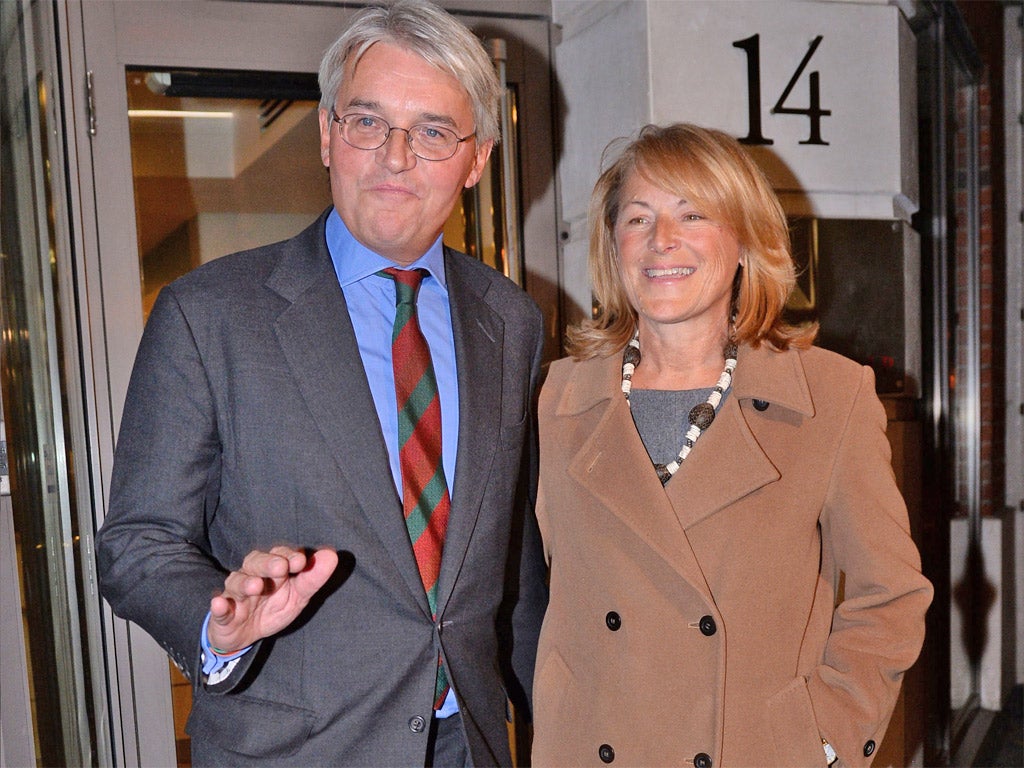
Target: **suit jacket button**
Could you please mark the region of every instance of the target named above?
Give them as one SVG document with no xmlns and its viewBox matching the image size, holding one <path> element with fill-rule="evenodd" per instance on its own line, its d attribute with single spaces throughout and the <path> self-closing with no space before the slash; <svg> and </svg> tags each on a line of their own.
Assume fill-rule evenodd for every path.
<svg viewBox="0 0 1024 768">
<path fill-rule="evenodd" d="M 703 635 L 710 637 L 716 633 L 717 629 L 716 623 L 712 616 L 706 615 L 699 620 L 699 628 Z"/>
<path fill-rule="evenodd" d="M 612 611 L 607 613 L 605 619 L 607 627 L 612 631 L 616 631 L 620 629 L 621 625 L 621 616 L 616 612 Z"/>
<path fill-rule="evenodd" d="M 424 717 L 418 715 L 411 718 L 408 723 L 410 730 L 414 733 L 420 733 L 424 731 L 426 726 L 426 721 Z"/>
<path fill-rule="evenodd" d="M 863 753 L 865 757 L 870 757 L 874 753 L 876 746 L 876 742 L 873 740 L 868 740 L 865 744 L 863 749 Z"/>
<path fill-rule="evenodd" d="M 615 755 L 614 750 L 609 744 L 602 744 L 599 748 L 599 757 L 601 761 L 607 764 L 613 762 Z"/>
<path fill-rule="evenodd" d="M 753 399 L 753 405 L 755 409 L 762 412 L 766 410 L 769 406 L 768 401 Z"/>
<path fill-rule="evenodd" d="M 709 755 L 705 753 L 698 753 L 694 758 L 694 764 L 695 768 L 712 768 L 713 762 Z"/>
</svg>

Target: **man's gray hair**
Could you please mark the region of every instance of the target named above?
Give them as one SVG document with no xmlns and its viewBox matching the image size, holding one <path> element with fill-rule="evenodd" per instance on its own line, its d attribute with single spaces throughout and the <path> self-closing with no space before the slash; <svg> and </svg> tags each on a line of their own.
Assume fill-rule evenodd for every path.
<svg viewBox="0 0 1024 768">
<path fill-rule="evenodd" d="M 476 125 L 476 135 L 479 142 L 500 139 L 498 101 L 501 95 L 501 86 L 494 67 L 480 40 L 463 24 L 447 12 L 425 0 L 401 0 L 390 6 L 366 8 L 358 13 L 349 27 L 329 48 L 322 59 L 319 72 L 320 107 L 329 110 L 333 107 L 344 78 L 346 66 L 350 63 L 355 66 L 366 51 L 375 43 L 383 42 L 398 46 L 419 55 L 431 65 L 454 76 L 469 94 Z"/>
</svg>

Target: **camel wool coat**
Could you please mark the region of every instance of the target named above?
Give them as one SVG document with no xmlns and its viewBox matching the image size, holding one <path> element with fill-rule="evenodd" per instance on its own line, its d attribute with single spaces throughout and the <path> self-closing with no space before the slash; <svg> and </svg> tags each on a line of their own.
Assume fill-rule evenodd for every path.
<svg viewBox="0 0 1024 768">
<path fill-rule="evenodd" d="M 921 574 L 919 554 L 909 534 L 908 515 L 892 473 L 884 410 L 874 390 L 873 371 L 822 349 L 779 352 L 742 346 L 729 396 L 676 474 L 663 489 L 635 427 L 621 389 L 621 356 L 553 363 L 539 401 L 541 468 L 537 511 L 550 570 L 550 599 L 536 660 L 534 766 L 588 765 L 729 767 L 734 766 L 825 766 L 823 737 L 835 748 L 841 766 L 868 766 L 884 735 L 904 674 L 920 653 L 932 586 Z"/>
</svg>

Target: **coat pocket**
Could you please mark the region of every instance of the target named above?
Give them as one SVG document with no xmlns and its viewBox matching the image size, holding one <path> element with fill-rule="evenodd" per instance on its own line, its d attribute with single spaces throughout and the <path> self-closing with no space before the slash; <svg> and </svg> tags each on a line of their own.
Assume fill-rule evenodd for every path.
<svg viewBox="0 0 1024 768">
<path fill-rule="evenodd" d="M 280 703 L 232 694 L 215 696 L 196 696 L 186 729 L 193 740 L 209 742 L 221 750 L 249 757 L 265 759 L 282 759 L 294 754 L 307 742 L 316 721 L 315 714 L 308 710 Z"/>
<path fill-rule="evenodd" d="M 772 764 L 779 766 L 814 766 L 825 768 L 826 760 L 810 697 L 805 680 L 798 677 L 767 701 L 768 723 L 772 734 L 775 759 Z"/>
<path fill-rule="evenodd" d="M 572 673 L 559 653 L 552 651 L 547 654 L 538 668 L 534 683 L 534 729 L 532 763 L 538 766 L 567 766 L 580 765 L 586 750 L 584 744 L 580 743 L 581 731 L 588 730 L 573 680 Z"/>
</svg>

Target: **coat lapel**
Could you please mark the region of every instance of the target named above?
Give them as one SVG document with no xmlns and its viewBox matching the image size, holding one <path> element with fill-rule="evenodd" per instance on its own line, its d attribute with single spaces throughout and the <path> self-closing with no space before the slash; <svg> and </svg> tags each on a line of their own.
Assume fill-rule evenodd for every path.
<svg viewBox="0 0 1024 768">
<path fill-rule="evenodd" d="M 731 395 L 722 407 L 711 427 L 699 437 L 691 453 L 666 487 L 666 491 L 681 525 L 687 529 L 706 517 L 763 486 L 780 478 L 779 473 L 758 445 L 743 417 L 738 399 Z"/>
<path fill-rule="evenodd" d="M 401 507 L 390 473 L 388 456 L 346 305 L 325 244 L 323 218 L 290 242 L 277 270 L 269 277 L 266 285 L 291 303 L 278 316 L 275 332 L 305 401 L 359 505 L 392 558 L 415 599 L 429 616 L 429 608 L 411 547 Z"/>
<path fill-rule="evenodd" d="M 798 352 L 777 353 L 764 348 L 756 350 L 742 346 L 732 390 L 712 425 L 701 437 L 675 477 L 663 488 L 657 478 L 621 391 L 621 359 L 617 355 L 578 364 L 558 406 L 558 416 L 571 417 L 596 407 L 603 410 L 597 426 L 570 461 L 569 472 L 686 579 L 706 590 L 705 581 L 686 535 L 686 529 L 780 477 L 778 471 L 761 448 L 747 420 L 747 413 L 761 414 L 748 403 L 755 399 L 808 416 L 813 415 L 813 407 Z"/>
<path fill-rule="evenodd" d="M 746 418 L 762 418 L 749 401 L 760 400 L 775 408 L 783 408 L 805 415 L 813 415 L 813 408 L 798 352 L 777 353 L 762 347 L 756 351 L 743 345 L 740 352 L 732 389 L 711 427 L 699 437 L 693 450 L 666 489 L 682 525 L 689 527 L 767 484 L 779 480 L 779 472 L 761 448 Z"/>
<path fill-rule="evenodd" d="M 596 407 L 602 410 L 596 427 L 569 462 L 568 472 L 685 579 L 710 598 L 710 592 L 686 535 L 651 464 L 634 424 L 627 404 L 620 391 L 621 361 L 614 355 L 604 359 L 589 361 L 578 366 L 557 409 L 558 415 L 572 417 Z"/>
<path fill-rule="evenodd" d="M 499 434 L 503 369 L 502 341 L 504 333 L 503 321 L 484 300 L 490 283 L 472 280 L 473 274 L 458 268 L 458 261 L 446 250 L 446 269 L 458 372 L 460 421 L 456 478 L 439 579 L 438 608 L 440 613 L 450 596 L 465 557 L 479 514 Z M 486 372 L 487 382 L 480 381 L 481 372 Z"/>
</svg>

